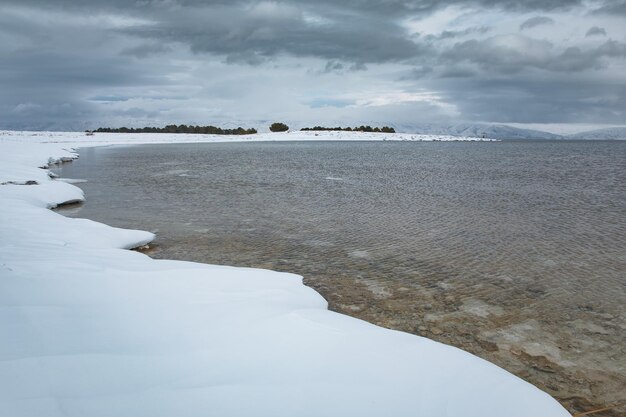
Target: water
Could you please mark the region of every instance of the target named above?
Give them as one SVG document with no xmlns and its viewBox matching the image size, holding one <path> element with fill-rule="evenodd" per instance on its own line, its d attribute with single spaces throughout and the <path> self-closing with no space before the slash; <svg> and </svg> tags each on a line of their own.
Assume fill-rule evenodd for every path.
<svg viewBox="0 0 626 417">
<path fill-rule="evenodd" d="M 460 347 L 492 361 L 552 393 L 571 409 L 581 411 L 618 401 L 626 380 L 626 142 L 518 142 L 490 143 L 348 143 L 344 142 L 153 145 L 83 149 L 79 160 L 59 167 L 61 176 L 89 180 L 78 185 L 86 191 L 87 203 L 63 212 L 70 216 L 86 217 L 112 225 L 156 231 L 158 236 L 150 256 L 273 269 L 298 273 L 327 298 L 332 309 L 392 328 L 415 333 Z"/>
</svg>

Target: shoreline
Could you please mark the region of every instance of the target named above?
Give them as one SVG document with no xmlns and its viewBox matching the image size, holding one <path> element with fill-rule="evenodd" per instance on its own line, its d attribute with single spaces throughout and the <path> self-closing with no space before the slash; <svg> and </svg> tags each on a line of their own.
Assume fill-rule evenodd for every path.
<svg viewBox="0 0 626 417">
<path fill-rule="evenodd" d="M 564 358 L 553 358 L 550 342 L 542 348 L 522 341 L 503 341 L 493 336 L 487 337 L 477 330 L 476 321 L 486 321 L 498 323 L 504 329 L 510 329 L 512 312 L 505 313 L 498 304 L 485 304 L 462 289 L 449 289 L 444 294 L 436 295 L 424 288 L 418 291 L 408 286 L 388 281 L 373 282 L 314 272 L 315 268 L 294 269 L 270 260 L 255 262 L 237 262 L 231 259 L 219 263 L 243 265 L 249 267 L 294 272 L 304 277 L 303 283 L 321 294 L 329 303 L 329 310 L 369 322 L 378 326 L 429 338 L 436 341 L 462 349 L 493 363 L 529 382 L 547 392 L 573 413 L 602 409 L 608 406 L 615 405 L 600 416 L 621 416 L 620 405 L 604 399 L 613 396 L 610 387 L 619 386 L 619 380 L 612 380 L 610 376 L 582 363 L 578 363 L 574 366 Z M 184 238 L 165 237 L 160 233 L 147 249 L 137 249 L 155 259 L 177 259 L 200 262 L 215 263 L 214 259 L 205 259 L 197 254 L 191 255 L 182 253 L 179 240 Z M 554 342 L 544 328 L 536 321 L 523 321 L 523 325 L 536 326 L 546 339 Z M 442 305 L 456 305 L 463 314 L 446 312 Z M 409 317 L 417 312 L 420 319 L 416 320 Z M 492 335 L 496 334 L 494 330 L 488 330 Z M 511 337 L 517 334 L 512 332 Z"/>
<path fill-rule="evenodd" d="M 13 343 L 1 354 L 2 359 L 21 358 L 11 362 L 6 379 L 0 379 L 0 400 L 16 417 L 38 409 L 40 414 L 57 415 L 51 407 L 60 401 L 69 415 L 108 410 L 110 414 L 135 410 L 135 414 L 173 415 L 184 402 L 188 415 L 202 415 L 218 406 L 224 416 L 260 412 L 275 415 L 379 415 L 385 411 L 397 415 L 442 415 L 492 416 L 569 416 L 557 402 L 536 388 L 492 364 L 463 351 L 416 336 L 388 330 L 326 310 L 327 302 L 317 293 L 302 284 L 302 277 L 273 271 L 199 264 L 179 261 L 156 261 L 140 253 L 123 250 L 150 242 L 155 236 L 148 232 L 118 229 L 88 220 L 67 218 L 48 209 L 71 199 L 85 199 L 80 190 L 69 183 L 50 180 L 46 170 L 34 168 L 64 157 L 77 157 L 67 149 L 40 144 L 0 143 L 4 155 L 12 155 L 0 171 L 3 219 L 2 234 L 12 240 L 3 242 L 1 294 L 9 294 L 0 323 L 10 323 Z M 80 370 L 69 381 L 61 370 L 78 365 Z M 12 180 L 37 181 L 37 185 L 8 185 Z M 233 399 L 242 396 L 256 399 L 247 405 Z M 45 271 L 63 271 L 63 275 L 50 277 Z M 40 334 L 34 344 L 32 334 Z"/>
</svg>

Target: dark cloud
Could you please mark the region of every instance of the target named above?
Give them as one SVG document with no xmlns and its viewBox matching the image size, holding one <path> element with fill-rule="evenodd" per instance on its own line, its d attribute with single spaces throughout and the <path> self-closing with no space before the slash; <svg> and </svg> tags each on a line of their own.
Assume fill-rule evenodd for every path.
<svg viewBox="0 0 626 417">
<path fill-rule="evenodd" d="M 554 20 L 548 17 L 544 16 L 535 16 L 524 21 L 520 26 L 520 30 L 523 30 L 532 28 L 537 26 L 550 24 L 554 24 Z"/>
<path fill-rule="evenodd" d="M 339 75 L 343 75 L 348 73 L 366 71 L 369 69 L 365 64 L 358 62 L 348 65 L 342 62 L 334 60 L 331 60 L 326 62 L 323 69 L 309 71 L 309 73 L 319 75 L 332 74 Z"/>
<path fill-rule="evenodd" d="M 289 3 L 301 6 L 338 7 L 348 10 L 354 10 L 360 15 L 364 13 L 391 15 L 395 16 L 410 14 L 427 13 L 453 5 L 459 5 L 471 7 L 487 7 L 513 11 L 544 10 L 554 10 L 565 9 L 580 6 L 585 2 L 581 0 L 415 0 L 411 1 L 401 0 L 388 0 L 384 1 L 372 0 L 346 0 L 339 2 L 332 0 L 294 0 Z M 118 0 L 68 0 L 61 3 L 65 11 L 86 9 L 92 10 L 122 10 L 131 12 L 164 11 L 193 7 L 236 6 L 243 6 L 250 5 L 251 1 L 241 0 L 141 0 L 136 1 Z M 5 3 L 44 8 L 59 8 L 58 4 L 45 0 L 6 0 Z"/>
<path fill-rule="evenodd" d="M 553 45 L 547 41 L 534 39 L 518 35 L 503 35 L 480 40 L 474 39 L 458 43 L 442 54 L 440 60 L 442 64 L 455 65 L 459 63 L 469 63 L 483 69 L 503 74 L 517 73 L 528 67 L 540 67 L 550 63 L 550 52 Z"/>
<path fill-rule="evenodd" d="M 441 62 L 451 64 L 466 62 L 474 64 L 478 67 L 501 74 L 513 74 L 521 72 L 528 68 L 532 68 L 558 72 L 575 72 L 604 67 L 604 58 L 626 58 L 626 44 L 612 40 L 606 42 L 598 47 L 584 50 L 578 47 L 569 47 L 562 52 L 556 53 L 553 43 L 543 40 L 538 40 L 518 35 L 507 35 L 493 37 L 482 40 L 471 40 L 456 44 L 441 55 Z"/>
<path fill-rule="evenodd" d="M 105 11 L 146 20 L 145 24 L 130 25 L 117 30 L 145 39 L 148 43 L 126 49 L 123 53 L 140 57 L 165 51 L 167 43 L 182 43 L 195 52 L 224 55 L 228 63 L 243 63 L 257 65 L 272 57 L 282 54 L 321 57 L 328 60 L 340 60 L 364 63 L 399 61 L 432 52 L 412 41 L 398 21 L 399 17 L 421 16 L 452 5 L 466 7 L 484 7 L 516 11 L 541 10 L 549 11 L 581 6 L 581 0 L 442 0 L 388 0 L 383 2 L 371 0 L 351 0 L 339 2 L 327 0 L 299 0 L 283 2 L 261 1 L 140 0 L 131 3 L 120 0 L 76 0 L 64 2 L 63 11 L 70 13 Z M 444 31 L 436 37 L 427 39 L 432 41 L 485 32 L 487 28 L 481 27 L 454 31 Z M 32 5 L 45 10 L 55 7 L 52 3 L 41 0 L 12 0 L 21 7 Z M 553 21 L 548 17 L 536 16 L 521 24 L 522 30 Z"/>
<path fill-rule="evenodd" d="M 268 61 L 268 58 L 261 55 L 254 51 L 245 51 L 241 52 L 233 52 L 226 55 L 225 62 L 228 64 L 233 64 L 254 66 L 258 66 Z"/>
<path fill-rule="evenodd" d="M 459 65 L 455 65 L 453 66 L 447 66 L 440 72 L 439 77 L 442 78 L 464 78 L 473 77 L 479 74 L 475 69 L 470 67 Z"/>
<path fill-rule="evenodd" d="M 172 10 L 168 18 L 148 25 L 125 29 L 125 33 L 151 40 L 182 43 L 189 46 L 193 52 L 225 55 L 233 62 L 239 61 L 239 56 L 252 57 L 251 64 L 263 59 L 283 54 L 302 57 L 307 56 L 364 63 L 397 61 L 416 56 L 420 53 L 419 46 L 407 38 L 403 29 L 395 22 L 382 19 L 373 19 L 370 15 L 353 16 L 347 21 L 338 20 L 344 18 L 327 11 L 321 22 L 308 18 L 303 10 L 286 3 L 263 2 L 247 8 L 227 6 Z"/>
<path fill-rule="evenodd" d="M 547 63 L 546 68 L 557 71 L 564 71 L 569 72 L 578 71 L 582 71 L 595 68 L 601 68 L 605 65 L 604 58 L 626 58 L 626 44 L 612 40 L 610 40 L 596 48 L 584 50 L 578 47 L 569 47 L 554 59 Z"/>
<path fill-rule="evenodd" d="M 626 15 L 626 0 L 610 0 L 604 2 L 604 5 L 598 8 L 593 11 L 594 14 L 615 15 L 619 15 L 623 16 Z"/>
<path fill-rule="evenodd" d="M 344 68 L 343 64 L 340 63 L 335 61 L 328 61 L 323 72 L 328 73 L 336 71 L 340 71 Z"/>
<path fill-rule="evenodd" d="M 596 26 L 592 26 L 586 33 L 585 37 L 596 36 L 607 36 L 606 30 L 603 28 Z"/>
<path fill-rule="evenodd" d="M 473 27 L 462 30 L 455 31 L 443 30 L 440 34 L 436 35 L 428 35 L 424 37 L 424 40 L 428 42 L 432 42 L 444 40 L 460 38 L 465 37 L 469 35 L 477 34 L 481 35 L 486 33 L 490 31 L 489 27 L 482 26 L 480 27 Z"/>
<path fill-rule="evenodd" d="M 367 71 L 368 67 L 363 63 L 360 62 L 354 63 L 347 69 L 352 72 L 363 71 Z"/>
<path fill-rule="evenodd" d="M 432 74 L 434 72 L 434 68 L 429 65 L 420 65 L 412 68 L 408 74 L 404 74 L 399 77 L 399 81 L 414 80 L 418 80 Z"/>
<path fill-rule="evenodd" d="M 151 55 L 160 54 L 170 52 L 172 48 L 169 46 L 158 43 L 143 43 L 136 46 L 126 48 L 121 51 L 121 54 L 131 56 L 138 58 L 145 58 Z"/>
</svg>

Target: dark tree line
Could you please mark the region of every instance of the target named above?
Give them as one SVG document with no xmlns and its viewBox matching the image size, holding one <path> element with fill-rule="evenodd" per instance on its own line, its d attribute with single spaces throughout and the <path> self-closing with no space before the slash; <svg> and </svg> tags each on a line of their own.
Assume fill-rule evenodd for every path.
<svg viewBox="0 0 626 417">
<path fill-rule="evenodd" d="M 369 126 L 362 126 L 353 128 L 349 127 L 341 128 L 343 127 L 327 127 L 317 126 L 310 128 L 302 128 L 301 131 L 351 131 L 366 132 L 389 133 L 395 133 L 395 129 L 391 127 L 386 126 L 380 127 L 382 128 L 377 127 L 371 128 L 373 127 Z"/>
<path fill-rule="evenodd" d="M 253 128 L 245 129 L 241 127 L 234 129 L 225 129 L 213 126 L 197 126 L 180 124 L 182 125 L 168 125 L 163 128 L 152 127 L 134 128 L 120 127 L 122 128 L 98 128 L 95 132 L 112 133 L 180 133 L 203 134 L 232 135 L 241 135 L 256 134 L 257 130 Z"/>
</svg>

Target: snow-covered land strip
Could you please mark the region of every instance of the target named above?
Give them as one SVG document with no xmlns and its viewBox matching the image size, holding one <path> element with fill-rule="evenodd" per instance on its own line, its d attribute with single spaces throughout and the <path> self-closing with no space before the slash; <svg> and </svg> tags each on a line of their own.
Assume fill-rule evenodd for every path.
<svg viewBox="0 0 626 417">
<path fill-rule="evenodd" d="M 264 270 L 227 267 L 177 261 L 156 260 L 125 249 L 144 244 L 154 238 L 151 233 L 114 228 L 88 220 L 67 218 L 48 209 L 64 202 L 84 199 L 81 190 L 70 184 L 50 178 L 43 168 L 52 161 L 77 156 L 65 143 L 41 143 L 25 138 L 0 141 L 0 380 L 0 415 L 13 417 L 98 416 L 166 417 L 183 416 L 284 416 L 561 417 L 570 416 L 554 399 L 540 390 L 492 364 L 463 351 L 424 338 L 390 330 L 328 311 L 325 300 L 295 275 Z"/>
<path fill-rule="evenodd" d="M 77 132 L 36 132 L 0 131 L 0 139 L 9 140 L 26 140 L 30 142 L 49 143 L 64 143 L 82 147 L 88 146 L 114 144 L 143 144 L 176 143 L 232 142 L 285 141 L 492 141 L 494 140 L 468 136 L 434 135 L 426 135 L 402 133 L 382 133 L 331 131 L 296 131 L 277 133 L 262 133 L 251 135 L 225 135 L 191 134 L 143 133 L 97 133 L 92 136 L 87 136 L 83 133 Z"/>
</svg>

